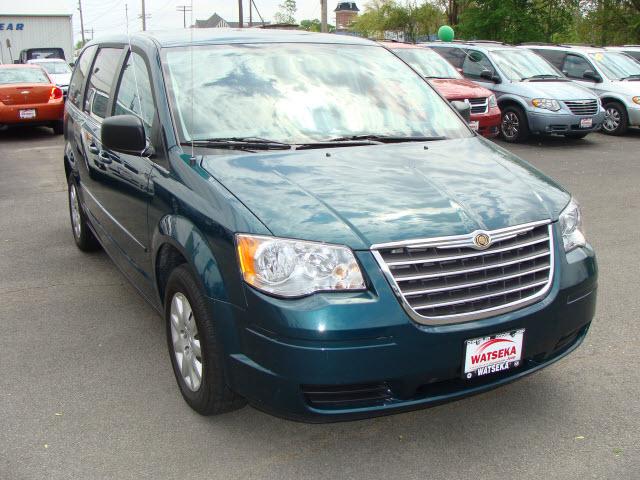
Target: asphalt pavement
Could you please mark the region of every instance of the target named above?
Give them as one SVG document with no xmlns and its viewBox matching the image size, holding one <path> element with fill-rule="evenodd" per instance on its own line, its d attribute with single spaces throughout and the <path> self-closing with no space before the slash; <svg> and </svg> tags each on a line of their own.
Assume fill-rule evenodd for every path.
<svg viewBox="0 0 640 480">
<path fill-rule="evenodd" d="M 45 128 L 0 132 L 0 480 L 53 479 L 391 479 L 640 479 L 640 267 L 640 130 L 618 138 L 594 133 L 583 140 L 535 139 L 521 146 L 504 145 L 565 185 L 582 203 L 588 238 L 598 251 L 600 282 L 597 315 L 584 344 L 573 354 L 539 373 L 500 389 L 434 408 L 361 421 L 321 425 L 303 424 L 276 418 L 249 407 L 217 417 L 202 417 L 190 410 L 179 394 L 170 365 L 161 320 L 126 281 L 103 252 L 85 254 L 75 248 L 69 224 L 63 166 L 63 139 Z"/>
</svg>

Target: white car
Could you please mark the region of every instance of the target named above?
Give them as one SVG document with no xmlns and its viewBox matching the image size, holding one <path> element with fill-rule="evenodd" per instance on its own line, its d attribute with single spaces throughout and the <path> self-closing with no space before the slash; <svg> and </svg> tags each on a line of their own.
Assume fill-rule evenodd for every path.
<svg viewBox="0 0 640 480">
<path fill-rule="evenodd" d="M 640 62 L 640 45 L 624 45 L 622 46 L 606 47 L 607 50 L 621 52 L 626 54 L 631 57 Z"/>
<path fill-rule="evenodd" d="M 62 89 L 65 99 L 67 95 L 69 85 L 72 73 L 71 67 L 63 59 L 32 59 L 27 61 L 27 63 L 41 66 L 49 75 L 56 84 L 56 85 Z"/>
<path fill-rule="evenodd" d="M 640 126 L 640 63 L 624 53 L 603 48 L 568 45 L 534 45 L 528 44 L 520 48 L 528 48 L 536 52 L 559 69 L 568 77 L 574 81 L 590 89 L 600 97 L 606 113 L 605 119 L 602 125 L 602 131 L 607 134 L 618 135 L 624 134 L 629 126 Z"/>
</svg>

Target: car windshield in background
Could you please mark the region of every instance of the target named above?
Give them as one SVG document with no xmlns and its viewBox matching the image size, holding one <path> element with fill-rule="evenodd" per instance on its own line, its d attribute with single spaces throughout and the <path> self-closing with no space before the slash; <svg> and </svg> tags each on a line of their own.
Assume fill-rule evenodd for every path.
<svg viewBox="0 0 640 480">
<path fill-rule="evenodd" d="M 461 120 L 421 77 L 407 67 L 390 52 L 379 46 L 331 45 L 327 44 L 249 44 L 245 45 L 206 45 L 170 48 L 163 51 L 164 65 L 173 111 L 182 141 L 200 140 L 216 138 L 258 138 L 293 144 L 321 142 L 343 137 L 363 135 L 412 136 L 457 138 L 473 135 Z"/>
<path fill-rule="evenodd" d="M 32 83 L 50 83 L 50 80 L 42 70 L 35 68 L 17 68 L 13 67 L 11 68 L 0 68 L 0 84 Z"/>
<path fill-rule="evenodd" d="M 43 68 L 50 74 L 64 74 L 71 73 L 71 69 L 70 69 L 69 65 L 64 62 L 33 62 L 35 63 Z"/>
<path fill-rule="evenodd" d="M 626 55 L 621 53 L 608 52 L 606 53 L 598 52 L 589 54 L 590 57 L 609 79 L 614 80 L 618 80 L 630 78 L 640 78 L 640 63 L 639 63 Z"/>
<path fill-rule="evenodd" d="M 503 73 L 511 80 L 539 79 L 552 78 L 566 78 L 557 69 L 544 59 L 532 51 L 523 49 L 500 49 L 491 52 L 491 57 Z"/>
<path fill-rule="evenodd" d="M 461 74 L 446 60 L 437 53 L 430 49 L 426 48 L 400 48 L 392 50 L 395 54 L 411 66 L 426 78 L 453 78 L 458 79 L 462 78 Z"/>
</svg>

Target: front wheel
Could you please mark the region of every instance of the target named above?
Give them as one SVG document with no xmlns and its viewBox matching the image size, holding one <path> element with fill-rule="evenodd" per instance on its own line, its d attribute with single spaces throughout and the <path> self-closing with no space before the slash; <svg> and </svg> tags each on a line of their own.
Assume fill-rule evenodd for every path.
<svg viewBox="0 0 640 480">
<path fill-rule="evenodd" d="M 628 126 L 628 118 L 626 108 L 619 102 L 612 101 L 604 105 L 605 114 L 605 118 L 602 125 L 602 132 L 611 135 L 621 135 L 627 132 Z"/>
<path fill-rule="evenodd" d="M 166 336 L 174 373 L 182 395 L 191 408 L 203 415 L 213 415 L 237 409 L 245 404 L 245 400 L 229 389 L 224 378 L 223 365 L 223 351 L 215 328 L 214 319 L 206 300 L 189 268 L 183 264 L 174 269 L 169 278 L 166 289 L 165 302 Z"/>
<path fill-rule="evenodd" d="M 507 106 L 502 112 L 502 119 L 500 127 L 500 133 L 504 140 L 510 143 L 517 143 L 525 141 L 529 136 L 529 129 L 527 119 L 525 113 L 521 108 L 514 106 Z"/>
<path fill-rule="evenodd" d="M 69 175 L 68 182 L 68 194 L 70 218 L 74 240 L 78 248 L 83 251 L 93 251 L 99 249 L 99 243 L 90 229 L 87 225 L 87 218 L 81 207 L 76 183 L 72 175 Z"/>
</svg>

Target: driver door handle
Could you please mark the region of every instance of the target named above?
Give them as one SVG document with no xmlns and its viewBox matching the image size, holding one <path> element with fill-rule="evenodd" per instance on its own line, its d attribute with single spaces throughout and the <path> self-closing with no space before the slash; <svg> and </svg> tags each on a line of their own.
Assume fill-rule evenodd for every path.
<svg viewBox="0 0 640 480">
<path fill-rule="evenodd" d="M 112 159 L 108 152 L 101 150 L 98 155 L 99 158 L 102 164 L 108 164 L 112 163 Z"/>
<path fill-rule="evenodd" d="M 96 155 L 100 154 L 100 150 L 98 146 L 94 143 L 90 143 L 88 147 L 89 152 Z"/>
</svg>

